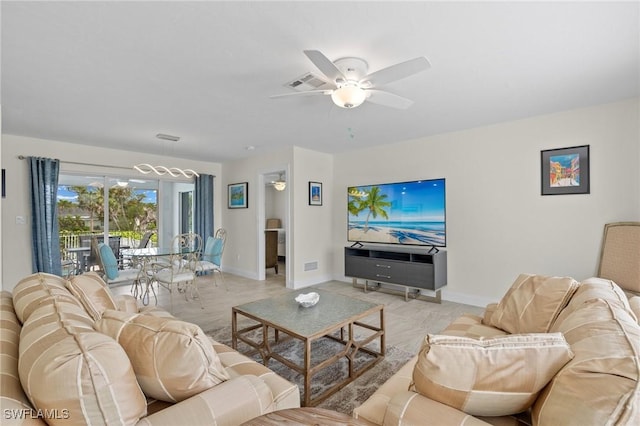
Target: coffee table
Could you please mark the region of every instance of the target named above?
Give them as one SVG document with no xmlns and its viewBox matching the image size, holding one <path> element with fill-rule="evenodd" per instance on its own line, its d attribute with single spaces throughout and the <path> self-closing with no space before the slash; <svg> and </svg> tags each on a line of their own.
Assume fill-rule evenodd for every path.
<svg viewBox="0 0 640 426">
<path fill-rule="evenodd" d="M 307 289 L 232 307 L 232 347 L 237 350 L 239 340 L 259 353 L 266 366 L 271 357 L 304 377 L 304 385 L 302 406 L 315 406 L 354 380 L 381 360 L 385 355 L 384 305 L 377 304 L 318 289 Z M 348 369 L 346 377 L 339 379 L 320 395 L 312 397 L 310 390 L 312 378 L 316 373 L 341 360 L 346 357 Z M 312 365 L 311 358 L 312 343 L 322 338 L 327 338 L 341 343 L 333 355 Z M 278 351 L 281 343 L 291 338 L 300 340 L 304 348 L 302 365 L 285 358 Z M 306 308 L 299 306 L 294 299 L 300 293 L 317 292 L 320 296 L 320 300 L 315 306 Z M 360 321 L 369 316 L 379 316 L 379 325 L 372 325 Z M 355 358 L 360 352 L 368 354 L 369 359 L 356 365 Z M 238 328 L 238 316 L 246 317 L 248 325 Z M 356 340 L 356 329 L 362 337 Z M 378 348 L 372 347 L 378 339 Z"/>
</svg>

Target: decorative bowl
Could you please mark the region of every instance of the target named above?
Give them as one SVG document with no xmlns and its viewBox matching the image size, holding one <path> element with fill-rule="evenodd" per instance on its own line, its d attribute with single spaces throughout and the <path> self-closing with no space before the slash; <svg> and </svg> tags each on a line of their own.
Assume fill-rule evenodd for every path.
<svg viewBox="0 0 640 426">
<path fill-rule="evenodd" d="M 312 292 L 311 293 L 301 294 L 298 295 L 295 299 L 295 301 L 299 303 L 302 307 L 311 307 L 318 303 L 320 297 L 318 293 Z"/>
</svg>

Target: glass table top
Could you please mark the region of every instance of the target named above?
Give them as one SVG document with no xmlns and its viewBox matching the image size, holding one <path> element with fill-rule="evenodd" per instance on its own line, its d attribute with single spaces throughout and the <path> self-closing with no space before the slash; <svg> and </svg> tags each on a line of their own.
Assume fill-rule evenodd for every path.
<svg viewBox="0 0 640 426">
<path fill-rule="evenodd" d="M 148 247 L 150 248 L 130 249 L 122 249 L 120 253 L 126 256 L 139 257 L 150 257 L 167 256 L 177 254 L 187 254 L 194 253 L 192 249 L 164 247 Z"/>
<path fill-rule="evenodd" d="M 309 288 L 274 297 L 240 305 L 232 308 L 236 311 L 254 316 L 270 323 L 299 335 L 308 337 L 321 333 L 327 329 L 346 321 L 356 315 L 363 314 L 370 310 L 374 313 L 381 309 L 382 305 L 373 303 L 318 289 Z M 304 308 L 294 300 L 299 294 L 303 294 L 315 291 L 321 296 L 317 304 L 311 307 Z"/>
</svg>

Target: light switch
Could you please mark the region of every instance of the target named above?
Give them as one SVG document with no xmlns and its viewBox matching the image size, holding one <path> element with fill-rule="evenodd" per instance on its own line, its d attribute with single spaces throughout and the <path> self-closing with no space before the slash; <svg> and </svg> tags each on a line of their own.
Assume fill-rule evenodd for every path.
<svg viewBox="0 0 640 426">
<path fill-rule="evenodd" d="M 15 221 L 16 224 L 20 225 L 24 225 L 26 224 L 26 220 L 24 216 L 16 216 Z"/>
</svg>

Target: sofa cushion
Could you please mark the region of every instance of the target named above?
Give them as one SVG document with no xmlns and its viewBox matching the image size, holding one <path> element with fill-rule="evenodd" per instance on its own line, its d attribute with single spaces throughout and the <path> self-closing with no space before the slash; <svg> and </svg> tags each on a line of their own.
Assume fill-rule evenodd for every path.
<svg viewBox="0 0 640 426">
<path fill-rule="evenodd" d="M 477 339 L 498 336 L 508 334 L 503 330 L 484 324 L 482 320 L 482 317 L 471 314 L 463 314 L 450 323 L 440 334 L 454 336 L 467 337 Z"/>
<path fill-rule="evenodd" d="M 0 343 L 0 381 L 1 385 L 0 406 L 3 410 L 3 422 L 18 424 L 45 424 L 38 418 L 22 388 L 19 377 L 18 369 L 19 349 L 19 342 L 21 326 L 14 312 L 11 293 L 3 290 L 0 294 Z M 20 413 L 17 415 L 11 416 L 12 413 Z M 9 420 L 17 420 L 12 422 Z"/>
<path fill-rule="evenodd" d="M 103 312 L 108 309 L 114 310 L 118 309 L 117 304 L 103 279 L 96 272 L 92 272 L 74 276 L 65 283 L 70 292 L 81 302 L 85 309 L 94 320 L 100 319 Z"/>
<path fill-rule="evenodd" d="M 634 296 L 629 299 L 629 303 L 631 311 L 635 314 L 637 321 L 640 325 L 640 296 Z"/>
<path fill-rule="evenodd" d="M 174 318 L 164 318 L 151 315 L 126 313 L 107 309 L 95 324 L 95 329 L 115 339 L 125 350 L 131 361 L 139 383 L 146 395 L 160 400 L 172 402 L 181 401 L 216 385 L 229 378 L 205 333 L 197 325 L 181 321 Z"/>
<path fill-rule="evenodd" d="M 248 375 L 257 376 L 267 384 L 273 396 L 273 410 L 277 410 L 300 406 L 300 393 L 297 385 L 285 379 L 262 364 L 251 359 L 228 346 L 220 343 L 209 337 L 215 351 L 218 355 L 223 366 L 231 379 Z"/>
<path fill-rule="evenodd" d="M 72 303 L 66 298 L 52 298 L 30 314 L 22 329 L 19 347 L 19 375 L 22 386 L 33 406 L 40 412 L 61 412 L 55 419 L 47 418 L 49 424 L 79 425 L 92 424 L 133 424 L 146 414 L 146 402 L 125 351 L 114 340 L 93 330 L 93 321 L 81 306 Z"/>
<path fill-rule="evenodd" d="M 542 333 L 547 332 L 560 312 L 567 304 L 580 284 L 571 277 L 552 277 L 540 275 L 521 274 L 515 281 L 499 303 L 490 319 L 490 325 L 494 326 L 513 334 L 530 333 Z"/>
<path fill-rule="evenodd" d="M 607 300 L 614 304 L 631 313 L 635 317 L 632 311 L 627 297 L 622 289 L 611 280 L 595 277 L 591 277 L 581 282 L 580 286 L 574 294 L 570 302 L 560 314 L 557 319 L 558 323 L 575 311 L 583 308 L 583 304 L 594 299 L 600 299 Z"/>
<path fill-rule="evenodd" d="M 618 303 L 614 300 L 602 298 L 594 298 L 582 303 L 567 316 L 563 314 L 553 326 L 552 331 L 562 332 L 575 354 L 574 358 L 560 371 L 543 391 L 533 406 L 532 414 L 535 424 L 556 424 L 558 419 L 571 419 L 571 424 L 579 425 L 588 424 L 621 424 L 635 425 L 640 423 L 640 327 L 630 314 Z M 573 300 L 570 307 L 574 309 Z"/>
<path fill-rule="evenodd" d="M 25 322 L 33 311 L 37 309 L 44 304 L 49 304 L 56 299 L 60 300 L 63 299 L 78 306 L 82 306 L 80 302 L 70 293 L 66 287 L 66 280 L 58 276 L 45 273 L 35 273 L 24 278 L 13 288 L 13 302 L 16 315 L 22 324 Z"/>
<path fill-rule="evenodd" d="M 530 407 L 539 392 L 551 379 L 574 355 L 561 333 L 540 333 L 538 334 L 508 335 L 476 340 L 471 338 L 441 335 L 428 335 L 425 339 L 413 372 L 415 390 L 424 396 L 451 406 L 472 415 L 485 416 L 499 416 L 519 413 Z"/>
</svg>

